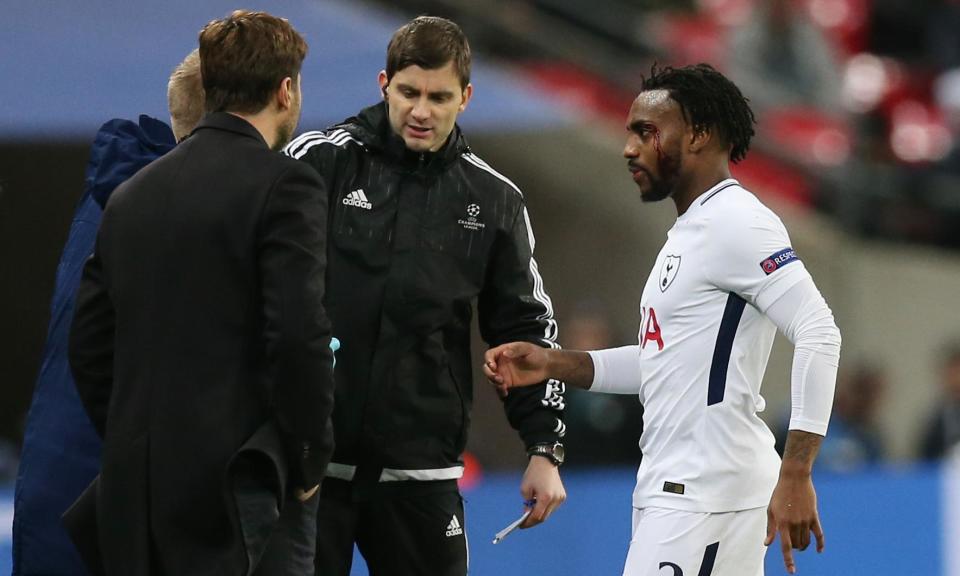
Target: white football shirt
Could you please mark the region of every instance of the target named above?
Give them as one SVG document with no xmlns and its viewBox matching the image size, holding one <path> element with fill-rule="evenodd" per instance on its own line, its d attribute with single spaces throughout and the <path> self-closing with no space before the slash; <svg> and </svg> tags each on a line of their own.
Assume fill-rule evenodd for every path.
<svg viewBox="0 0 960 576">
<path fill-rule="evenodd" d="M 774 436 L 758 415 L 765 407 L 759 390 L 777 327 L 762 313 L 792 286 L 810 276 L 791 248 L 787 231 L 778 217 L 736 181 L 728 178 L 701 195 L 673 225 L 642 293 L 639 343 L 641 383 L 638 395 L 646 411 L 640 445 L 643 455 L 634 495 L 634 508 L 653 506 L 697 512 L 727 512 L 767 506 L 778 476 L 780 461 L 774 449 Z"/>
</svg>

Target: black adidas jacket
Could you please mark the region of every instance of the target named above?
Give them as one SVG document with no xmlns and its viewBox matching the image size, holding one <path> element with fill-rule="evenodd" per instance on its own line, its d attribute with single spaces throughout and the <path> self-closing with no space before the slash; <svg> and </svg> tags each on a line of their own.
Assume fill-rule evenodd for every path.
<svg viewBox="0 0 960 576">
<path fill-rule="evenodd" d="M 359 469 L 375 472 L 381 481 L 451 479 L 462 474 L 461 455 L 467 440 L 473 392 L 470 341 L 472 301 L 477 298 L 481 335 L 490 346 L 517 340 L 555 347 L 556 329 L 551 305 L 532 257 L 533 238 L 522 194 L 513 184 L 472 153 L 458 126 L 439 152 L 419 154 L 409 151 L 391 129 L 383 102 L 323 132 L 307 132 L 288 144 L 284 153 L 309 163 L 319 172 L 329 191 L 327 310 L 342 346 L 337 355 L 334 419 L 336 450 L 327 476 L 352 479 Z M 513 390 L 504 403 L 508 419 L 527 445 L 555 441 L 562 433 L 563 387 L 558 383 Z"/>
</svg>

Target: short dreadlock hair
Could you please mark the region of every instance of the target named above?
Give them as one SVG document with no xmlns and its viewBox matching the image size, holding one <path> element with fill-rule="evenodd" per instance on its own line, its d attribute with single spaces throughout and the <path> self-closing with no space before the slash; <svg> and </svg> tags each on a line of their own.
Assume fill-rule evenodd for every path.
<svg viewBox="0 0 960 576">
<path fill-rule="evenodd" d="M 649 77 L 643 77 L 641 91 L 666 90 L 672 99 L 678 103 L 686 121 L 698 132 L 708 130 L 718 135 L 730 148 L 730 160 L 736 164 L 745 157 L 754 131 L 755 118 L 747 100 L 736 85 L 708 64 L 702 63 L 676 68 L 654 64 Z"/>
</svg>

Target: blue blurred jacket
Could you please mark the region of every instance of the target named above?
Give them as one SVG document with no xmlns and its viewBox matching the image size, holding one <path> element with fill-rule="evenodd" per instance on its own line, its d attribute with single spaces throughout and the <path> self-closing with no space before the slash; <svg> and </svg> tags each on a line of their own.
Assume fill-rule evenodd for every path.
<svg viewBox="0 0 960 576">
<path fill-rule="evenodd" d="M 114 119 L 104 124 L 96 135 L 86 170 L 85 185 L 57 271 L 47 339 L 42 362 L 26 424 L 20 465 L 16 485 L 13 530 L 13 576 L 83 575 L 87 572 L 60 522 L 60 516 L 97 474 L 100 464 L 101 442 L 87 416 L 77 394 L 67 358 L 67 342 L 73 315 L 75 294 L 85 261 L 92 253 L 103 207 L 113 190 L 143 167 L 172 149 L 176 143 L 172 130 L 162 121 L 141 114 L 138 124 L 128 120 Z"/>
</svg>

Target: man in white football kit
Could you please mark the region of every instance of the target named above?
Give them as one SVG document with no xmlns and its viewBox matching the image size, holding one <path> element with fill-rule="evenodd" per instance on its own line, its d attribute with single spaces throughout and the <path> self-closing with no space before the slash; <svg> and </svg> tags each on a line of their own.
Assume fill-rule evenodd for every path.
<svg viewBox="0 0 960 576">
<path fill-rule="evenodd" d="M 806 549 L 812 531 L 822 552 L 823 538 L 810 471 L 830 416 L 840 348 L 840 335 L 830 310 L 795 251 L 780 219 L 730 176 L 729 163 L 744 158 L 753 132 L 753 115 L 738 88 L 706 64 L 681 68 L 654 68 L 630 110 L 624 155 L 644 202 L 672 198 L 679 214 L 655 263 L 642 294 L 640 328 L 637 345 L 591 352 L 540 349 L 525 343 L 505 344 L 486 353 L 484 371 L 502 392 L 552 378 L 596 392 L 638 394 L 645 410 L 640 446 L 643 454 L 633 498 L 633 533 L 624 569 L 624 576 L 762 575 L 765 549 L 779 533 L 786 569 L 795 573 L 792 549 Z M 774 449 L 774 437 L 758 415 L 765 405 L 759 390 L 777 328 L 795 345 L 791 382 L 792 416 L 782 464 Z"/>
</svg>

